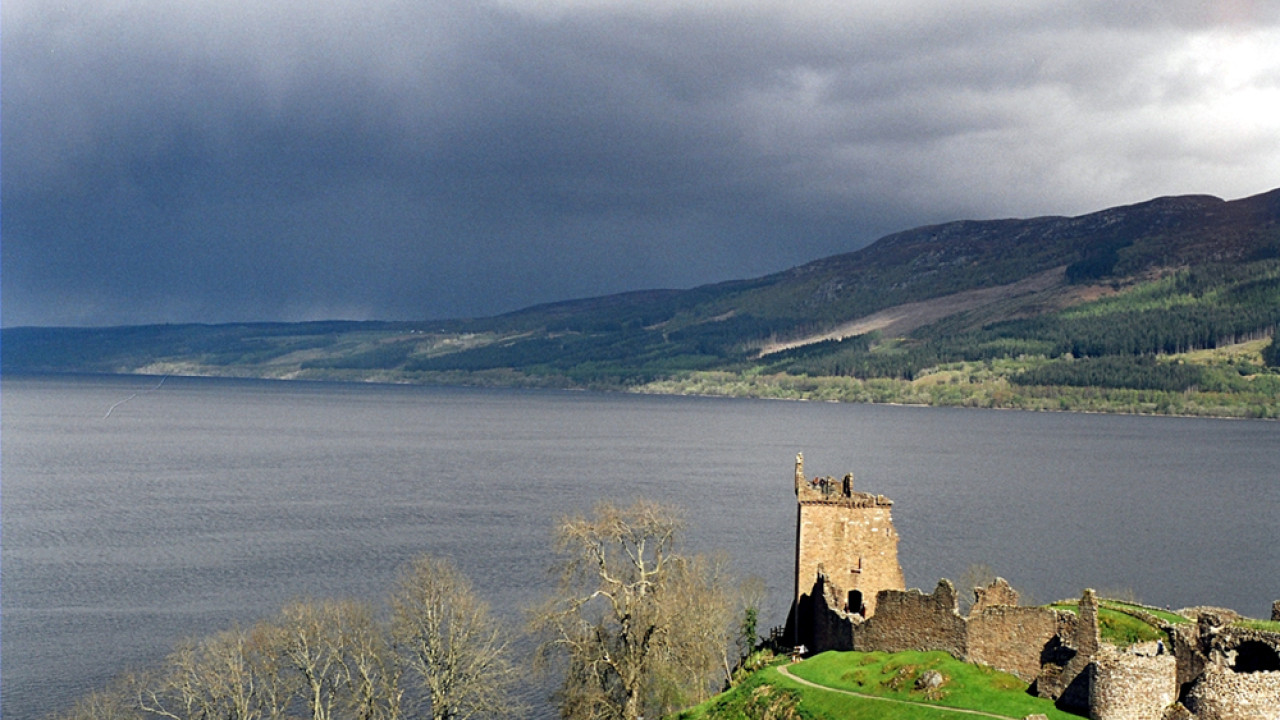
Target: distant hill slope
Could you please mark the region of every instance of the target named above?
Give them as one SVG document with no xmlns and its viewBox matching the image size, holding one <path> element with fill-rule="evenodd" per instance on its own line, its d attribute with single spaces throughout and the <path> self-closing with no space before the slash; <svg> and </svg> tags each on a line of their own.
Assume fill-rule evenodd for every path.
<svg viewBox="0 0 1280 720">
<path fill-rule="evenodd" d="M 895 233 L 855 252 L 829 257 L 768 276 L 680 290 L 651 290 L 541 305 L 497 317 L 430 323 L 333 323 L 157 326 L 89 329 L 7 328 L 0 343 L 4 370 L 175 373 L 297 378 L 573 386 L 806 397 L 835 393 L 834 399 L 1272 416 L 1277 409 L 1268 341 L 1280 319 L 1280 190 L 1230 202 L 1207 196 L 1167 197 L 1079 216 L 954 222 Z M 1125 400 L 1122 390 L 1166 395 Z M 928 377 L 957 387 L 929 390 Z M 1227 398 L 1200 407 L 1206 393 Z"/>
</svg>

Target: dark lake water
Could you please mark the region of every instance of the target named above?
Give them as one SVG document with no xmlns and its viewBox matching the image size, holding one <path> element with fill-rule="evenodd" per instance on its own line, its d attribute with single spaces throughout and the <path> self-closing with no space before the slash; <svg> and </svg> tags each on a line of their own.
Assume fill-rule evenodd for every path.
<svg viewBox="0 0 1280 720">
<path fill-rule="evenodd" d="M 1038 601 L 1077 596 L 1084 587 L 1134 594 L 1147 603 L 1177 607 L 1209 603 L 1264 617 L 1280 592 L 1280 423 L 498 390 L 129 377 L 5 377 L 1 388 L 0 489 L 2 643 L 0 713 L 15 720 L 42 717 L 125 669 L 157 662 L 177 640 L 265 617 L 299 595 L 381 599 L 400 565 L 421 551 L 450 556 L 467 572 L 499 613 L 514 623 L 547 585 L 548 541 L 555 518 L 606 499 L 656 498 L 685 508 L 691 550 L 727 550 L 741 573 L 764 577 L 772 592 L 768 622 L 781 623 L 791 591 L 794 533 L 793 457 L 803 450 L 809 474 L 856 475 L 856 488 L 892 497 L 907 585 L 931 589 L 940 576 L 956 578 L 973 563 L 986 563 Z"/>
</svg>

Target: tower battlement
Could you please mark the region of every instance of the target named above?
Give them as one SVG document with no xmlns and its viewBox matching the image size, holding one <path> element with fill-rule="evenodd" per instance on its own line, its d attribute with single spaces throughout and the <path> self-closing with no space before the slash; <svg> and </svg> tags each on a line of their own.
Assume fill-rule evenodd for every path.
<svg viewBox="0 0 1280 720">
<path fill-rule="evenodd" d="M 840 480 L 830 476 L 806 479 L 803 462 L 803 453 L 798 453 L 796 457 L 795 490 L 799 504 L 828 504 L 862 508 L 877 506 L 891 506 L 894 502 L 883 495 L 878 495 L 856 491 L 853 486 L 854 478 L 853 473 L 848 473 Z"/>
<path fill-rule="evenodd" d="M 816 477 L 796 487 L 797 500 L 801 504 L 816 504 L 837 505 L 852 508 L 890 507 L 894 502 L 884 496 L 852 490 L 853 475 L 849 473 L 839 480 L 833 477 Z"/>
</svg>

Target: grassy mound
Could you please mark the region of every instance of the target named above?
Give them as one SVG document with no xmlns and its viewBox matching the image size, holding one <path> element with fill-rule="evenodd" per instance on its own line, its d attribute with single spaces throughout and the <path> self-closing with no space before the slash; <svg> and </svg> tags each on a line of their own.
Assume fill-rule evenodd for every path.
<svg viewBox="0 0 1280 720">
<path fill-rule="evenodd" d="M 947 708 L 976 710 L 1004 717 L 1017 718 L 1041 712 L 1053 720 L 1078 720 L 1078 716 L 1056 709 L 1051 701 L 1027 695 L 1028 685 L 1014 676 L 983 666 L 958 661 L 943 652 L 862 653 L 856 652 L 827 652 L 798 664 L 775 663 L 749 676 L 736 687 L 703 704 L 675 716 L 679 720 L 815 719 L 856 717 L 860 720 L 955 720 L 976 717 Z M 935 687 L 925 687 L 920 678 L 930 671 L 938 672 L 943 682 Z M 779 673 L 780 664 L 797 677 L 824 687 L 818 689 L 798 682 Z"/>
<path fill-rule="evenodd" d="M 1119 607 L 1116 603 L 1104 602 L 1098 610 L 1098 624 L 1101 639 L 1123 649 L 1135 644 L 1160 640 L 1168 644 L 1169 638 L 1165 632 Z M 1056 609 L 1078 612 L 1077 603 L 1056 603 L 1051 606 Z M 1182 617 L 1181 623 L 1190 622 Z"/>
</svg>

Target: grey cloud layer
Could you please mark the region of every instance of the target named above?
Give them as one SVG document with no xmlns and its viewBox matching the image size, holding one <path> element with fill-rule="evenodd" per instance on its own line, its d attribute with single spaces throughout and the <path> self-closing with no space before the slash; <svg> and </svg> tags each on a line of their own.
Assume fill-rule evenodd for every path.
<svg viewBox="0 0 1280 720">
<path fill-rule="evenodd" d="M 1252 117 L 1250 108 L 1280 96 L 1270 42 L 1280 39 L 1276 11 L 1245 3 L 1083 4 L 902 2 L 869 11 L 831 3 L 535 2 L 66 2 L 11 1 L 3 5 L 3 307 L 5 324 L 478 315 L 545 301 L 638 288 L 680 286 L 763 273 L 864 244 L 885 232 L 951 218 L 1079 212 L 1168 193 L 1207 192 L 1234 197 L 1270 189 L 1280 173 L 1274 117 Z"/>
</svg>

